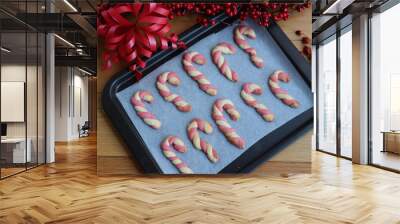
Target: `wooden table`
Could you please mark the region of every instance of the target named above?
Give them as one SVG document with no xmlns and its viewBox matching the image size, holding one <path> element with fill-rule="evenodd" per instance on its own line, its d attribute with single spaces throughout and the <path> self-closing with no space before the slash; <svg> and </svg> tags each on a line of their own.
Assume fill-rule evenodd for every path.
<svg viewBox="0 0 400 224">
<path fill-rule="evenodd" d="M 383 148 L 382 152 L 389 152 L 393 153 L 400 154 L 400 131 L 384 131 L 380 132 L 383 134 Z"/>
<path fill-rule="evenodd" d="M 2 151 L 2 158 L 0 158 L 5 160 L 5 163 L 16 164 L 24 164 L 27 162 L 31 162 L 31 154 L 32 156 L 31 150 L 32 142 L 30 138 L 24 139 L 26 138 L 4 138 L 6 139 L 1 139 Z M 26 145 L 27 147 L 24 146 Z"/>
<path fill-rule="evenodd" d="M 102 48 L 98 48 L 98 60 L 97 72 L 98 70 L 97 89 L 98 102 L 97 111 L 97 167 L 98 175 L 141 174 L 140 169 L 131 156 L 129 151 L 122 139 L 115 130 L 103 111 L 101 101 L 100 102 L 103 87 L 112 76 L 123 69 L 124 65 L 115 66 L 108 70 L 103 71 L 101 68 L 101 58 Z M 299 173 L 310 172 L 311 168 L 311 142 L 312 130 L 309 130 L 304 133 L 299 133 L 294 142 L 288 145 L 282 146 L 285 148 L 279 152 L 268 161 L 260 165 L 253 173 L 257 174 L 280 173 Z M 301 41 L 301 37 L 295 35 L 295 31 L 301 29 L 306 36 L 311 37 L 311 9 L 307 9 L 302 13 L 294 12 L 288 21 L 278 23 L 289 38 L 300 51 L 303 47 Z M 172 23 L 172 32 L 179 33 L 187 29 L 195 23 L 195 17 L 191 16 L 177 17 Z M 101 41 L 98 46 L 102 46 Z"/>
</svg>

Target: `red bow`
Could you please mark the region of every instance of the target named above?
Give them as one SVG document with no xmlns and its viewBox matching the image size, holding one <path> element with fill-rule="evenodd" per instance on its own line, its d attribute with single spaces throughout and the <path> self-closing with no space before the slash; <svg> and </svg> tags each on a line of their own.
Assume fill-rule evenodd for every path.
<svg viewBox="0 0 400 224">
<path fill-rule="evenodd" d="M 111 67 L 113 63 L 118 63 L 124 61 L 130 65 L 130 70 L 135 72 L 138 66 L 142 68 L 146 66 L 145 60 L 160 48 L 165 50 L 169 47 L 175 48 L 184 44 L 179 42 L 177 34 L 171 34 L 168 38 L 166 35 L 170 30 L 169 17 L 170 11 L 161 4 L 153 3 L 129 3 L 131 4 L 102 5 L 99 9 L 97 21 L 97 31 L 99 36 L 103 38 L 105 42 L 104 51 L 102 58 L 104 63 L 103 67 L 107 69 Z"/>
</svg>

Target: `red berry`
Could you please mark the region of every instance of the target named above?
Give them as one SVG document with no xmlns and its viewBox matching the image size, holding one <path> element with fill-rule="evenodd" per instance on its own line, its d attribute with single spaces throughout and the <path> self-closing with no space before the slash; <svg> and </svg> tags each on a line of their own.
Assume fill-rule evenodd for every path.
<svg viewBox="0 0 400 224">
<path fill-rule="evenodd" d="M 305 44 L 310 44 L 311 40 L 309 37 L 303 37 L 302 39 L 302 43 Z"/>
<path fill-rule="evenodd" d="M 311 52 L 312 54 L 311 49 L 311 48 L 307 46 L 304 46 L 303 49 L 303 51 L 302 51 L 304 55 L 309 56 L 311 56 Z"/>
</svg>

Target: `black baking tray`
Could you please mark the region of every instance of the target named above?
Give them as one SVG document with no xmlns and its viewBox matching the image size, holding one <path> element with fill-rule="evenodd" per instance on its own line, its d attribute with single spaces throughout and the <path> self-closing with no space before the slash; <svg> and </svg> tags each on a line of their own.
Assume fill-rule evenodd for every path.
<svg viewBox="0 0 400 224">
<path fill-rule="evenodd" d="M 117 98 L 116 94 L 120 91 L 133 84 L 138 81 L 130 71 L 126 70 L 114 76 L 106 85 L 103 91 L 102 99 L 103 109 L 111 120 L 114 126 L 122 137 L 135 158 L 145 173 L 163 173 L 149 152 L 148 147 L 144 142 L 136 128 L 129 118 L 123 107 Z M 253 170 L 256 166 L 269 158 L 274 154 L 281 149 L 280 145 L 284 145 L 293 140 L 293 136 L 306 129 L 309 129 L 313 121 L 313 108 L 310 108 L 297 116 L 277 129 L 266 135 L 248 149 L 241 155 L 224 168 L 218 173 L 245 173 Z M 298 50 L 274 21 L 270 26 L 266 28 L 270 34 L 297 70 L 310 89 L 311 87 L 311 65 Z M 186 31 L 179 35 L 180 39 L 189 47 L 211 34 L 218 32 L 239 19 L 221 14 L 214 17 L 216 24 L 205 27 L 197 24 Z M 158 52 L 146 61 L 147 67 L 139 70 L 144 76 L 148 74 L 156 68 L 184 51 L 186 49 L 166 49 Z"/>
</svg>

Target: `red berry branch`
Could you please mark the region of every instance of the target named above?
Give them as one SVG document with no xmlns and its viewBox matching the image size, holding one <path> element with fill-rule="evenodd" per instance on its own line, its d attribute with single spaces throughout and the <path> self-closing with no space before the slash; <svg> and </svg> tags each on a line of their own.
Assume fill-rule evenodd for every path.
<svg viewBox="0 0 400 224">
<path fill-rule="evenodd" d="M 294 31 L 296 35 L 302 37 L 301 40 L 303 47 L 302 51 L 303 55 L 307 57 L 309 61 L 310 59 L 311 61 L 312 54 L 312 50 L 310 46 L 311 44 L 311 38 L 307 37 L 301 30 Z"/>
<path fill-rule="evenodd" d="M 197 21 L 203 25 L 212 25 L 216 22 L 209 18 L 220 13 L 225 13 L 230 16 L 238 16 L 242 20 L 250 18 L 257 22 L 260 26 L 268 26 L 271 20 L 279 21 L 280 20 L 287 20 L 291 11 L 302 11 L 306 8 L 310 7 L 310 2 L 302 4 L 274 3 L 221 3 L 217 4 L 207 3 L 171 3 L 167 4 L 167 8 L 171 11 L 170 19 L 174 18 L 174 16 L 183 16 L 189 14 L 198 14 Z"/>
</svg>

